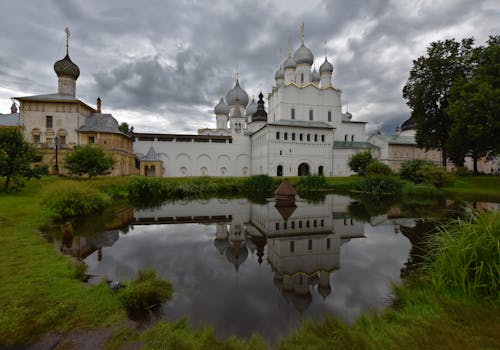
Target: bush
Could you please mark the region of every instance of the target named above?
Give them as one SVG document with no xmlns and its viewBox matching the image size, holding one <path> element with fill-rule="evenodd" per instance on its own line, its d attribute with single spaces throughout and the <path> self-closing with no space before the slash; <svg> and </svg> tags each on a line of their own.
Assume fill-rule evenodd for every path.
<svg viewBox="0 0 500 350">
<path fill-rule="evenodd" d="M 365 175 L 365 171 L 367 167 L 370 163 L 374 161 L 370 151 L 363 151 L 365 152 L 360 152 L 350 156 L 348 163 L 349 168 L 354 172 L 358 173 L 360 175 Z"/>
<path fill-rule="evenodd" d="M 473 172 L 465 167 L 457 167 L 453 172 L 455 176 L 464 177 L 468 176 L 472 176 L 473 174 Z"/>
<path fill-rule="evenodd" d="M 94 176 L 107 174 L 113 167 L 114 161 L 112 157 L 106 154 L 103 148 L 95 145 L 85 145 L 74 148 L 69 155 L 66 156 L 64 160 L 64 166 L 70 174 L 80 175 L 81 174 L 88 174 L 89 179 Z"/>
<path fill-rule="evenodd" d="M 500 235 L 500 211 L 491 211 L 473 215 L 470 219 L 460 220 L 447 226 L 441 227 L 438 234 L 431 238 L 431 249 L 429 257 L 429 272 L 433 283 L 437 290 L 443 291 L 452 290 L 457 290 L 471 297 L 486 296 L 498 300 L 500 296 L 500 262 L 499 257 Z"/>
<path fill-rule="evenodd" d="M 403 186 L 403 183 L 398 179 L 393 177 L 383 176 L 369 176 L 365 178 L 358 184 L 357 189 L 362 192 L 371 194 L 380 195 L 396 195 L 400 194 Z"/>
<path fill-rule="evenodd" d="M 61 218 L 65 218 L 88 215 L 101 210 L 111 203 L 110 197 L 106 194 L 96 189 L 85 183 L 73 181 L 57 182 L 47 188 L 42 196 L 42 205 L 49 209 L 56 215 Z"/>
<path fill-rule="evenodd" d="M 244 186 L 245 190 L 250 192 L 267 193 L 273 192 L 277 187 L 277 186 L 273 178 L 267 175 L 259 175 L 255 176 L 251 176 L 246 179 Z"/>
<path fill-rule="evenodd" d="M 119 301 L 126 309 L 130 313 L 146 310 L 159 305 L 165 302 L 171 298 L 173 291 L 171 283 L 167 281 L 157 278 L 155 270 L 146 270 L 144 271 L 139 271 L 137 279 L 127 284 L 126 288 L 119 290 Z"/>
<path fill-rule="evenodd" d="M 417 171 L 421 169 L 424 165 L 435 165 L 432 161 L 427 160 L 415 159 L 416 160 L 411 160 L 403 162 L 401 166 L 400 173 L 399 172 L 401 179 L 411 181 L 418 184 L 424 180 L 417 175 Z"/>
<path fill-rule="evenodd" d="M 452 176 L 443 168 L 439 166 L 433 165 L 424 165 L 417 171 L 416 176 L 422 180 L 422 182 L 433 185 L 438 188 L 443 187 L 452 183 Z"/>
<path fill-rule="evenodd" d="M 329 186 L 328 186 L 326 178 L 324 176 L 316 175 L 311 175 L 307 176 L 301 176 L 295 186 L 298 191 L 315 191 L 328 189 Z"/>
<path fill-rule="evenodd" d="M 366 167 L 365 171 L 368 176 L 372 175 L 389 176 L 393 174 L 392 170 L 391 169 L 387 164 L 374 160 Z"/>
</svg>

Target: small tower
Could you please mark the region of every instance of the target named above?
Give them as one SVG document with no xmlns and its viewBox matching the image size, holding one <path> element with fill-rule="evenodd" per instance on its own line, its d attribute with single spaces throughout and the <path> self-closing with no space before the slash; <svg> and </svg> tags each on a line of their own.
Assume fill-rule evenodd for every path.
<svg viewBox="0 0 500 350">
<path fill-rule="evenodd" d="M 295 82 L 295 76 L 296 62 L 292 57 L 291 55 L 290 38 L 289 39 L 288 56 L 286 60 L 285 60 L 283 64 L 284 72 L 284 84 L 287 85 L 291 83 Z"/>
<path fill-rule="evenodd" d="M 252 118 L 251 121 L 254 122 L 262 122 L 267 123 L 267 113 L 265 110 L 263 97 L 265 96 L 260 91 L 258 98 L 259 96 L 259 99 L 257 103 L 257 110 L 252 114 Z"/>
<path fill-rule="evenodd" d="M 222 97 L 221 97 L 219 102 L 214 108 L 214 112 L 216 116 L 216 121 L 217 129 L 227 129 L 227 125 L 229 113 L 229 108 Z"/>
<path fill-rule="evenodd" d="M 18 109 L 14 101 L 11 106 L 11 113 L 14 114 L 18 112 Z"/>
<path fill-rule="evenodd" d="M 72 61 L 69 56 L 69 41 L 70 33 L 68 28 L 65 29 L 66 35 L 66 56 L 61 60 L 55 62 L 54 66 L 54 70 L 58 77 L 58 94 L 62 95 L 66 95 L 70 96 L 75 97 L 76 93 L 76 81 L 80 75 L 80 71 L 78 66 L 74 63 Z"/>
<path fill-rule="evenodd" d="M 314 57 L 311 50 L 305 46 L 304 41 L 304 23 L 302 23 L 301 30 L 301 45 L 294 54 L 293 58 L 296 63 L 295 77 L 295 81 L 297 84 L 304 85 L 311 82 L 311 66 L 314 61 Z"/>
</svg>

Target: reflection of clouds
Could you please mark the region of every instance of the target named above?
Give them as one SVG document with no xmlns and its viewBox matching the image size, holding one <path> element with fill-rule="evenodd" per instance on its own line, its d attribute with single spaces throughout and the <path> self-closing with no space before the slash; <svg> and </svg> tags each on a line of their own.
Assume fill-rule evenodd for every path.
<svg viewBox="0 0 500 350">
<path fill-rule="evenodd" d="M 172 320 L 187 316 L 194 326 L 212 324 L 218 335 L 224 337 L 231 335 L 249 336 L 256 331 L 271 340 L 290 333 L 300 323 L 300 317 L 292 303 L 285 300 L 274 284 L 274 274 L 266 260 L 259 266 L 256 255 L 249 252 L 249 256 L 236 273 L 233 266 L 217 250 L 213 244 L 216 229 L 216 225 L 180 224 L 176 225 L 137 225 L 127 235 L 121 235 L 119 240 L 112 247 L 104 249 L 104 260 L 99 264 L 94 254 L 87 259 L 89 273 L 106 275 L 111 279 L 129 279 L 134 277 L 139 269 L 151 267 L 156 269 L 162 277 L 167 278 L 173 283 L 175 291 L 173 299 L 164 306 L 166 317 Z M 373 227 L 365 224 L 365 238 L 352 240 L 342 246 L 340 268 L 331 275 L 330 280 L 333 291 L 324 301 L 318 293 L 318 287 L 311 288 L 312 302 L 304 314 L 303 318 L 318 318 L 325 313 L 351 322 L 362 313 L 375 308 L 383 308 L 391 291 L 390 282 L 399 280 L 400 270 L 407 258 L 410 245 L 404 235 L 394 235 L 392 225 Z"/>
</svg>

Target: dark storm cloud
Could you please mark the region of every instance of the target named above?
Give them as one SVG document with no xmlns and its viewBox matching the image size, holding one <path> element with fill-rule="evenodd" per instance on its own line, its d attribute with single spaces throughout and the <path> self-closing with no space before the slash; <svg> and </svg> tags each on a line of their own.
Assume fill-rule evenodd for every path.
<svg viewBox="0 0 500 350">
<path fill-rule="evenodd" d="M 334 66 L 333 84 L 342 89 L 344 112 L 347 104 L 355 119 L 369 121 L 368 130 L 391 131 L 409 116 L 409 111 L 400 95 L 413 60 L 424 53 L 430 41 L 475 36 L 477 44 L 482 44 L 489 34 L 493 34 L 500 17 L 498 3 L 488 0 L 479 1 L 455 0 L 410 3 L 384 0 L 366 1 L 301 1 L 273 2 L 217 1 L 208 3 L 199 1 L 149 1 L 142 4 L 132 0 L 101 2 L 92 0 L 84 2 L 55 0 L 33 2 L 5 1 L 0 5 L 3 14 L 0 29 L 5 34 L 0 37 L 0 110 L 8 109 L 10 96 L 54 92 L 57 82 L 52 68 L 53 62 L 63 57 L 65 52 L 64 27 L 69 26 L 72 32 L 70 54 L 81 70 L 77 91 L 79 98 L 91 103 L 100 95 L 107 112 L 143 131 L 161 130 L 165 132 L 195 132 L 197 128 L 214 126 L 215 121 L 211 111 L 221 95 L 225 95 L 234 83 L 235 68 L 238 63 L 242 85 L 250 95 L 257 94 L 261 86 L 266 94 L 274 83 L 273 75 L 278 66 L 278 48 L 286 57 L 289 34 L 293 53 L 300 43 L 300 22 L 305 22 L 306 44 L 314 52 L 316 68 L 324 59 L 324 40 L 328 42 L 328 55 Z"/>
</svg>

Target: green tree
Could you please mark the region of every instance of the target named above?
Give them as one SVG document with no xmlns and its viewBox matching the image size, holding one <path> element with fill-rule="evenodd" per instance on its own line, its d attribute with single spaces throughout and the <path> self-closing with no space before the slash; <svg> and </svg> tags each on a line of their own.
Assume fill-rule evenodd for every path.
<svg viewBox="0 0 500 350">
<path fill-rule="evenodd" d="M 462 166 L 467 155 L 472 157 L 474 174 L 478 173 L 477 163 L 480 158 L 492 156 L 500 153 L 500 36 L 496 36 L 489 39 L 486 47 L 482 47 L 476 50 L 474 57 L 476 64 L 470 79 L 463 79 L 455 83 L 452 88 L 448 113 L 453 122 L 448 143 L 451 158 L 457 166 Z"/>
<path fill-rule="evenodd" d="M 118 129 L 122 132 L 128 135 L 132 135 L 134 132 L 134 128 L 133 126 L 129 126 L 128 123 L 124 122 L 123 122 L 119 125 Z"/>
<path fill-rule="evenodd" d="M 114 161 L 112 157 L 107 155 L 101 147 L 93 145 L 85 145 L 74 149 L 69 155 L 65 157 L 64 166 L 71 174 L 88 174 L 89 179 L 90 178 L 97 175 L 101 175 L 105 174 L 111 170 L 114 164 Z"/>
<path fill-rule="evenodd" d="M 407 82 L 403 89 L 403 97 L 412 111 L 412 115 L 415 119 L 417 124 L 416 136 L 417 146 L 427 149 L 441 149 L 442 155 L 442 165 L 446 167 L 448 140 L 452 122 L 447 112 L 451 87 L 457 81 L 469 77 L 472 69 L 473 39 L 467 38 L 458 43 L 453 39 L 431 43 L 427 50 L 427 56 L 422 56 L 413 61 L 413 67 Z"/>
<path fill-rule="evenodd" d="M 34 147 L 28 142 L 24 138 L 20 130 L 16 127 L 10 128 L 0 128 L 0 176 L 5 178 L 4 191 L 8 191 L 12 179 L 15 185 L 22 185 L 24 179 L 28 179 L 39 175 L 37 171 L 33 171 L 30 166 L 36 154 Z"/>
<path fill-rule="evenodd" d="M 360 175 L 364 176 L 366 171 L 367 166 L 372 162 L 375 160 L 372 156 L 370 151 L 364 151 L 355 154 L 350 157 L 348 163 L 349 168 L 354 172 L 358 173 Z"/>
</svg>

